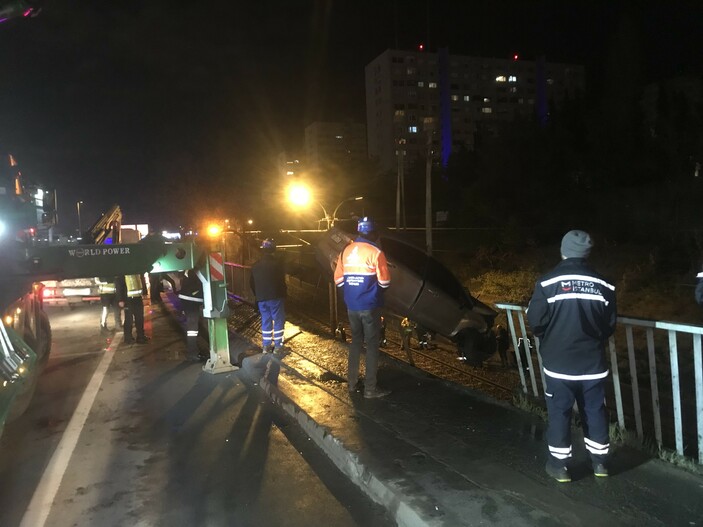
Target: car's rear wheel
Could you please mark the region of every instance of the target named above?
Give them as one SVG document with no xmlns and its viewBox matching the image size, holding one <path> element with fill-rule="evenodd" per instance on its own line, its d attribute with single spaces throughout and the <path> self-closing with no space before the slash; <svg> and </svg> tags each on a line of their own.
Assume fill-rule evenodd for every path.
<svg viewBox="0 0 703 527">
<path fill-rule="evenodd" d="M 466 363 L 472 366 L 481 366 L 484 361 L 496 351 L 496 343 L 495 336 L 491 330 L 483 334 L 474 329 L 468 328 L 461 331 L 457 337 L 457 343 L 459 356 L 463 358 Z"/>
</svg>

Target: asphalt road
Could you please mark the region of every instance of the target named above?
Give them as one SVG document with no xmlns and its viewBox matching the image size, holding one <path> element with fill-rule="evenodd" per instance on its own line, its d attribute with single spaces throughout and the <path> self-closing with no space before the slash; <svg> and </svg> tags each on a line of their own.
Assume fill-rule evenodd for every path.
<svg viewBox="0 0 703 527">
<path fill-rule="evenodd" d="M 278 411 L 242 370 L 213 376 L 202 372 L 198 365 L 183 363 L 184 341 L 172 319 L 158 308 L 147 319 L 147 333 L 154 338 L 145 346 L 124 346 L 119 336 L 112 341 L 98 333 L 99 306 L 89 306 L 73 310 L 51 308 L 49 312 L 54 336 L 52 354 L 27 413 L 7 427 L 0 442 L 0 525 L 7 526 L 176 526 L 384 526 L 393 524 L 384 511 L 361 494 L 289 418 Z"/>
</svg>

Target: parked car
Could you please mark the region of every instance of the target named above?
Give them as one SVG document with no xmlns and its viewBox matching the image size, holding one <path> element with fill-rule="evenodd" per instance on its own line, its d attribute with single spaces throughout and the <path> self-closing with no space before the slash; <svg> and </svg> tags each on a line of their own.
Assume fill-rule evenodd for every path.
<svg viewBox="0 0 703 527">
<path fill-rule="evenodd" d="M 66 306 L 71 308 L 88 303 L 98 302 L 100 298 L 97 278 L 87 278 L 69 279 L 58 281 L 42 281 L 42 297 L 44 305 L 55 306 Z"/>
<path fill-rule="evenodd" d="M 386 255 L 391 275 L 391 285 L 385 293 L 385 307 L 388 311 L 409 319 L 426 329 L 449 338 L 457 344 L 459 355 L 471 365 L 479 365 L 496 351 L 495 336 L 492 329 L 497 312 L 473 297 L 449 269 L 440 262 L 397 234 L 380 231 L 380 245 Z M 354 239 L 355 235 L 335 227 L 325 233 L 316 248 L 318 263 L 329 273 L 333 273 L 340 251 Z"/>
</svg>

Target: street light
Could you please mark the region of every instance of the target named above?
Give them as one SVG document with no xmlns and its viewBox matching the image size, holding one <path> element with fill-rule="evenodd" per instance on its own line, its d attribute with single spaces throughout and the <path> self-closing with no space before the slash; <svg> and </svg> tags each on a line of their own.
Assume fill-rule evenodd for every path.
<svg viewBox="0 0 703 527">
<path fill-rule="evenodd" d="M 334 210 L 333 215 L 332 213 L 331 223 L 333 227 L 335 222 L 337 218 L 337 213 L 342 204 L 352 201 L 357 201 L 362 200 L 365 198 L 362 196 L 356 196 L 354 197 L 346 198 L 339 203 Z M 328 223 L 328 230 L 329 228 L 329 221 Z"/>
<path fill-rule="evenodd" d="M 289 202 L 298 208 L 304 208 L 308 207 L 310 203 L 314 201 L 316 203 L 323 209 L 324 219 L 327 223 L 327 229 L 329 230 L 332 220 L 324 206 L 321 202 L 312 199 L 312 195 L 310 189 L 306 185 L 299 183 L 294 183 L 288 187 L 287 193 Z M 318 229 L 319 227 L 319 221 L 318 223 Z"/>
<path fill-rule="evenodd" d="M 82 233 L 81 216 L 80 207 L 82 203 L 83 205 L 83 201 L 77 201 L 76 205 L 77 205 L 78 225 L 78 239 L 82 239 Z"/>
</svg>

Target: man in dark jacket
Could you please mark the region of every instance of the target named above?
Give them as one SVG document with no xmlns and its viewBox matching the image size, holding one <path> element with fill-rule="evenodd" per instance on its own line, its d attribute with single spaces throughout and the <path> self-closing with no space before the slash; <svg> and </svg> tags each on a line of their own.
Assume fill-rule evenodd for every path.
<svg viewBox="0 0 703 527">
<path fill-rule="evenodd" d="M 150 340 L 146 337 L 144 327 L 144 308 L 142 296 L 144 291 L 144 283 L 143 276 L 139 274 L 133 275 L 124 275 L 116 277 L 115 285 L 118 304 L 124 311 L 125 320 L 124 323 L 124 343 L 132 345 L 135 341 L 132 331 L 133 324 L 136 329 L 136 344 L 145 344 Z"/>
<path fill-rule="evenodd" d="M 585 446 L 590 455 L 595 476 L 608 476 L 607 462 L 609 451 L 609 421 L 605 403 L 605 383 L 609 372 L 605 354 L 605 343 L 614 332 L 617 315 L 616 310 L 615 287 L 588 266 L 586 262 L 592 247 L 591 237 L 585 231 L 571 230 L 563 237 L 561 247 L 562 261 L 550 272 L 537 281 L 527 312 L 527 318 L 535 336 L 539 338 L 539 349 L 546 381 L 545 392 L 549 420 L 547 432 L 549 456 L 546 468 L 548 474 L 560 482 L 571 481 L 566 461 L 572 457 L 571 431 L 572 404 L 577 403 L 583 426 Z"/>
<path fill-rule="evenodd" d="M 121 310 L 116 297 L 115 277 L 98 277 L 97 279 L 101 303 L 102 309 L 101 313 L 100 326 L 102 333 L 110 333 L 107 324 L 108 313 L 112 310 L 114 321 L 115 331 L 122 326 L 121 315 Z"/>
<path fill-rule="evenodd" d="M 181 306 L 186 316 L 186 339 L 187 345 L 186 360 L 190 362 L 197 362 L 201 360 L 198 344 L 199 327 L 201 311 L 204 302 L 203 295 L 203 288 L 202 283 L 195 269 L 187 270 L 178 295 L 181 302 Z"/>
<path fill-rule="evenodd" d="M 273 239 L 267 238 L 262 243 L 260 248 L 262 252 L 261 258 L 252 266 L 250 284 L 255 296 L 261 316 L 262 338 L 262 353 L 267 353 L 273 344 L 273 352 L 278 355 L 283 354 L 283 350 L 285 319 L 285 300 L 287 292 L 284 263 L 275 255 L 276 245 Z"/>
</svg>

